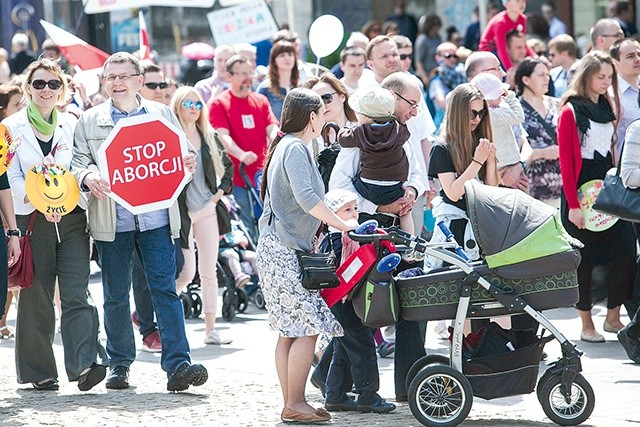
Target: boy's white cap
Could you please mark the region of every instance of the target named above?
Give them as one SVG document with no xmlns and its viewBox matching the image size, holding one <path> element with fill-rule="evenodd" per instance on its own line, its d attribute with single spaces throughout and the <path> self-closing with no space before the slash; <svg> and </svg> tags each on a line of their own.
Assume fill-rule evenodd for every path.
<svg viewBox="0 0 640 427">
<path fill-rule="evenodd" d="M 327 206 L 332 212 L 336 212 L 347 203 L 353 201 L 357 201 L 358 195 L 351 191 L 343 189 L 333 189 L 326 193 L 324 197 L 324 201 Z"/>
<path fill-rule="evenodd" d="M 501 80 L 495 75 L 488 73 L 480 73 L 469 82 L 481 91 L 486 100 L 491 101 L 499 99 L 504 95 L 504 91 L 510 87 L 506 84 L 503 84 Z"/>
<path fill-rule="evenodd" d="M 348 102 L 349 106 L 357 113 L 361 114 L 377 121 L 391 121 L 396 119 L 394 115 L 395 105 L 395 99 L 392 93 L 386 89 L 378 87 L 374 87 L 359 90 L 349 97 Z"/>
</svg>

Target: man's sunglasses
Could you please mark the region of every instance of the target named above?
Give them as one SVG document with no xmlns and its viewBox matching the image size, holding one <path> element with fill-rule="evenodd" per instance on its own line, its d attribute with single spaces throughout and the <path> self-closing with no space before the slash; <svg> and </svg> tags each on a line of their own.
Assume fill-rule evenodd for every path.
<svg viewBox="0 0 640 427">
<path fill-rule="evenodd" d="M 445 58 L 453 58 L 457 59 L 459 57 L 454 53 L 446 52 L 441 55 Z"/>
<path fill-rule="evenodd" d="M 62 86 L 62 81 L 53 79 L 48 81 L 38 79 L 32 81 L 31 84 L 34 89 L 41 90 L 45 88 L 45 86 L 47 86 L 52 90 L 57 90 L 61 88 Z"/>
<path fill-rule="evenodd" d="M 400 60 L 402 60 L 411 59 L 412 55 L 410 54 L 400 54 L 399 56 Z"/>
<path fill-rule="evenodd" d="M 148 83 L 144 83 L 144 85 L 148 88 L 152 90 L 155 90 L 156 88 L 165 89 L 169 86 L 168 85 L 166 82 L 154 83 L 156 82 L 150 82 Z"/>
<path fill-rule="evenodd" d="M 182 102 L 182 104 L 183 108 L 187 109 L 191 109 L 193 107 L 200 111 L 203 107 L 203 103 L 199 101 L 193 102 L 195 101 L 190 100 L 186 100 Z"/>
</svg>

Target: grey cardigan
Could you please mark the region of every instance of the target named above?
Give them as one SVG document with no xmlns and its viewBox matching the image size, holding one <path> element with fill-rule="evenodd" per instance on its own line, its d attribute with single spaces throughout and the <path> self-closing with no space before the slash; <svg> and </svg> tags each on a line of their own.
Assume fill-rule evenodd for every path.
<svg viewBox="0 0 640 427">
<path fill-rule="evenodd" d="M 290 135 L 286 135 L 279 142 L 272 156 L 266 177 L 267 181 L 267 189 L 264 202 L 264 209 L 259 222 L 260 235 L 275 232 L 282 244 L 292 249 L 310 252 L 313 246 L 313 240 L 320 225 L 321 221 L 307 212 L 321 201 L 324 196 L 324 184 L 307 148 L 303 141 Z"/>
</svg>

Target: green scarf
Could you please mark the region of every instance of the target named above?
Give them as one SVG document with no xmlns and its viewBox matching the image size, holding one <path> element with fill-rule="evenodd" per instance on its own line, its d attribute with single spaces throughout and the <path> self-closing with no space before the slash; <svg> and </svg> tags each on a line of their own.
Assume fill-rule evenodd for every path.
<svg viewBox="0 0 640 427">
<path fill-rule="evenodd" d="M 29 121 L 35 129 L 39 132 L 44 135 L 52 135 L 57 125 L 57 110 L 54 108 L 51 114 L 51 123 L 47 122 L 42 116 L 36 106 L 31 102 L 27 107 L 27 114 Z"/>
</svg>

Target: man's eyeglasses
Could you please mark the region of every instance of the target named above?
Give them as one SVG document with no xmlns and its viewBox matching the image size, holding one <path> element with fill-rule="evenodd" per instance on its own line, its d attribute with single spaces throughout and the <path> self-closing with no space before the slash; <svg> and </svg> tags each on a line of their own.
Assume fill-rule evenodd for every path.
<svg viewBox="0 0 640 427">
<path fill-rule="evenodd" d="M 190 109 L 194 106 L 198 111 L 202 110 L 203 106 L 203 103 L 199 101 L 186 100 L 182 102 L 182 107 L 186 109 Z"/>
<path fill-rule="evenodd" d="M 332 93 L 327 93 L 320 95 L 321 98 L 324 104 L 326 105 L 332 102 L 333 102 L 333 95 L 334 95 L 338 92 L 330 92 Z"/>
<path fill-rule="evenodd" d="M 448 59 L 449 58 L 453 58 L 458 59 L 458 57 L 454 52 L 453 54 L 449 52 L 446 52 L 442 54 L 443 57 Z"/>
<path fill-rule="evenodd" d="M 606 34 L 600 36 L 605 37 L 611 37 L 619 39 L 624 37 L 624 33 L 623 32 L 619 32 L 615 34 L 610 34 L 606 35 Z"/>
<path fill-rule="evenodd" d="M 480 71 L 480 73 L 488 72 L 493 71 L 498 71 L 496 72 L 503 71 L 503 69 L 501 65 L 497 65 L 497 66 L 485 69 Z"/>
<path fill-rule="evenodd" d="M 401 54 L 399 55 L 400 59 L 400 60 L 404 60 L 411 59 L 412 57 L 412 55 L 410 54 Z"/>
<path fill-rule="evenodd" d="M 418 109 L 419 105 L 418 103 L 414 103 L 404 97 L 398 93 L 394 91 L 393 92 L 393 93 L 408 104 L 410 105 L 410 109 L 413 110 L 415 109 L 416 110 Z"/>
<path fill-rule="evenodd" d="M 59 80 L 52 79 L 52 80 L 47 81 L 40 79 L 36 79 L 31 82 L 31 86 L 35 89 L 37 90 L 41 90 L 45 88 L 45 86 L 47 86 L 52 90 L 57 90 L 61 88 L 63 83 Z"/>
<path fill-rule="evenodd" d="M 233 71 L 229 73 L 232 75 L 237 75 L 243 78 L 246 78 L 253 77 L 254 73 L 252 72 L 233 72 Z"/>
<path fill-rule="evenodd" d="M 470 111 L 471 113 L 471 120 L 475 120 L 476 118 L 482 120 L 485 116 L 487 114 L 487 110 L 488 109 L 484 108 L 480 110 L 479 111 L 471 109 Z"/>
<path fill-rule="evenodd" d="M 108 75 L 104 77 L 105 81 L 109 83 L 115 83 L 116 80 L 119 79 L 124 83 L 128 82 L 129 81 L 131 77 L 137 76 L 141 75 L 138 73 L 134 73 L 136 74 L 132 74 L 112 75 Z"/>
<path fill-rule="evenodd" d="M 147 82 L 149 83 L 144 83 L 144 87 L 145 85 L 148 89 L 155 90 L 156 88 L 165 89 L 169 86 L 168 85 L 166 82 L 158 82 L 160 83 L 152 82 Z"/>
</svg>

